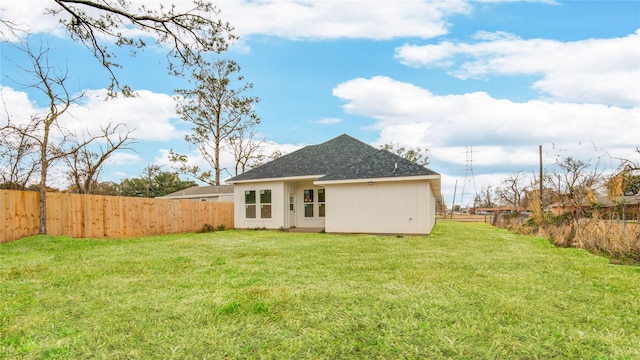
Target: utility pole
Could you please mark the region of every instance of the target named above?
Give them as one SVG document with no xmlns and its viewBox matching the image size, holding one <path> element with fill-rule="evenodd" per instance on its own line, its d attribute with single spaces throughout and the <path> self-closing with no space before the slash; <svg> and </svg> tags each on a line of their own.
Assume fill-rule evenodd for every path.
<svg viewBox="0 0 640 360">
<path fill-rule="evenodd" d="M 453 217 L 453 213 L 455 205 L 455 200 L 457 189 L 457 178 L 456 180 L 454 189 L 453 202 L 452 200 L 451 215 L 451 220 Z"/>
<path fill-rule="evenodd" d="M 542 145 L 539 145 L 539 198 L 540 214 L 542 214 L 543 206 L 543 202 L 542 204 L 543 198 L 543 164 L 542 149 Z"/>
</svg>

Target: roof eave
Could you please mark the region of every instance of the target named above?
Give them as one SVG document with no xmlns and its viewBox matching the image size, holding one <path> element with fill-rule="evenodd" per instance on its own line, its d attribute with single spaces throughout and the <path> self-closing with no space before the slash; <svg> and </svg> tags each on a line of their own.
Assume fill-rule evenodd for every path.
<svg viewBox="0 0 640 360">
<path fill-rule="evenodd" d="M 239 180 L 231 181 L 227 180 L 226 183 L 231 184 L 255 183 L 258 182 L 274 182 L 285 181 L 283 182 L 293 181 L 316 180 L 326 175 L 322 174 L 320 175 L 314 175 L 294 176 L 288 177 L 266 178 L 253 179 Z"/>
<path fill-rule="evenodd" d="M 167 195 L 159 197 L 156 198 L 160 199 L 188 199 L 197 198 L 214 197 L 218 197 L 226 195 L 231 195 L 235 194 L 232 192 L 228 192 L 230 193 L 205 193 L 201 194 L 181 195 Z"/>
<path fill-rule="evenodd" d="M 391 177 L 365 178 L 350 179 L 336 180 L 319 180 L 314 182 L 314 184 L 319 185 L 348 184 L 363 183 L 388 182 L 411 181 L 422 180 L 426 180 L 437 181 L 439 186 L 441 177 L 438 173 L 435 175 L 419 175 L 413 176 Z"/>
<path fill-rule="evenodd" d="M 421 181 L 425 180 L 429 182 L 434 196 L 439 197 L 441 193 L 441 174 L 434 174 L 432 175 L 420 175 L 414 176 L 392 177 L 370 178 L 347 179 L 341 180 L 314 181 L 314 184 L 321 186 L 343 184 L 374 184 L 377 182 L 390 182 L 413 181 Z"/>
</svg>

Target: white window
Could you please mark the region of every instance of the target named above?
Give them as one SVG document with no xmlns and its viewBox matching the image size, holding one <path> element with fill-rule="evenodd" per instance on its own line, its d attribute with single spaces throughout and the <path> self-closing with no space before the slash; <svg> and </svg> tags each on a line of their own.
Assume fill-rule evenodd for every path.
<svg viewBox="0 0 640 360">
<path fill-rule="evenodd" d="M 272 207 L 271 202 L 271 190 L 260 190 L 260 210 L 261 208 L 260 217 L 263 218 L 271 218 L 271 211 Z"/>
<path fill-rule="evenodd" d="M 314 190 L 312 189 L 305 189 L 304 192 L 304 211 L 305 217 L 314 217 Z"/>
<path fill-rule="evenodd" d="M 318 189 L 318 211 L 319 217 L 325 217 L 325 189 Z"/>
<path fill-rule="evenodd" d="M 245 218 L 256 218 L 256 191 L 254 190 L 246 190 L 245 193 Z"/>
<path fill-rule="evenodd" d="M 316 190 L 312 189 L 304 189 L 304 209 L 305 217 L 312 218 L 316 212 L 317 208 L 317 217 L 325 217 L 325 189 L 317 189 L 317 194 L 317 198 L 314 197 L 314 193 Z"/>
</svg>

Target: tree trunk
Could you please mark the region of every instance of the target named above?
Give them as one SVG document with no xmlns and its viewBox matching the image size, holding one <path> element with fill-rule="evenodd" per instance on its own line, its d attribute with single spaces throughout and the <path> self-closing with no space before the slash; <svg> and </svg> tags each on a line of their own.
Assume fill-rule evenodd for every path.
<svg viewBox="0 0 640 360">
<path fill-rule="evenodd" d="M 39 228 L 39 234 L 47 234 L 47 228 L 46 205 L 46 185 L 47 177 L 48 165 L 45 160 L 42 163 L 42 169 L 40 182 L 40 186 L 39 193 L 40 191 L 39 208 L 40 217 Z M 46 156 L 46 154 L 42 156 Z"/>
</svg>

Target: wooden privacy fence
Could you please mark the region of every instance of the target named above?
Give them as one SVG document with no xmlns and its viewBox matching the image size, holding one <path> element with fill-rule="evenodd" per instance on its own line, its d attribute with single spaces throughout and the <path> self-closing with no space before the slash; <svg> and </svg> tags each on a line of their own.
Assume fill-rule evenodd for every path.
<svg viewBox="0 0 640 360">
<path fill-rule="evenodd" d="M 216 228 L 222 226 L 226 229 L 233 229 L 233 203 L 206 202 L 190 200 L 172 200 L 126 197 L 56 193 L 47 193 L 47 233 L 52 236 L 65 235 L 76 238 L 122 238 L 173 233 L 194 232 L 202 229 L 206 223 Z M 39 193 L 28 191 L 0 190 L 0 243 L 10 241 L 37 234 L 39 227 Z"/>
</svg>

